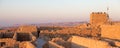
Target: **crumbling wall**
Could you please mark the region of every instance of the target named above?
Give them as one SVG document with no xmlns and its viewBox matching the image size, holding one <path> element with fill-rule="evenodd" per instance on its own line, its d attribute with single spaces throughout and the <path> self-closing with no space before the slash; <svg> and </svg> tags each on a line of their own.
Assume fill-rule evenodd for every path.
<svg viewBox="0 0 120 48">
<path fill-rule="evenodd" d="M 120 25 L 115 25 L 117 24 L 111 25 L 105 24 L 107 25 L 101 25 L 101 36 L 104 37 L 114 39 L 120 40 Z"/>
<path fill-rule="evenodd" d="M 72 36 L 71 43 L 75 43 L 71 45 L 77 44 L 75 45 L 83 46 L 89 48 L 111 48 L 111 46 L 109 45 L 110 44 L 104 41 L 96 40 L 87 38 L 76 36 Z M 79 47 L 78 46 L 78 48 L 79 48 Z"/>
</svg>

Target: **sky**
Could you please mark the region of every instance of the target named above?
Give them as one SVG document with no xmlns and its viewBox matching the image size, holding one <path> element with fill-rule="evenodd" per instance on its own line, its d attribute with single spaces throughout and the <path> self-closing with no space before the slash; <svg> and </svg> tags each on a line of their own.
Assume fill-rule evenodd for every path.
<svg viewBox="0 0 120 48">
<path fill-rule="evenodd" d="M 111 20 L 115 20 L 119 21 L 120 19 L 120 0 L 0 0 L 0 26 L 14 25 L 19 24 L 33 24 L 46 23 L 61 22 L 74 22 L 89 21 L 91 11 L 92 12 L 105 12 L 107 11 L 107 7 L 109 7 L 109 12 L 108 12 L 111 19 Z"/>
</svg>

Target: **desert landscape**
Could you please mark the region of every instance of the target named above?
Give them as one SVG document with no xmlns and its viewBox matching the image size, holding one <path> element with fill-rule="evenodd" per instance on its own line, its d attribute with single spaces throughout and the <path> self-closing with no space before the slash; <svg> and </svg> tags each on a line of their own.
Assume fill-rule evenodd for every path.
<svg viewBox="0 0 120 48">
<path fill-rule="evenodd" d="M 108 14 L 105 12 L 92 12 L 90 15 L 90 22 L 88 23 L 83 23 L 77 24 L 73 26 L 55 26 L 51 25 L 53 26 L 48 25 L 50 26 L 45 26 L 44 24 L 44 26 L 28 25 L 22 25 L 17 27 L 11 28 L 5 28 L 0 30 L 0 47 L 3 48 L 120 48 L 120 36 L 118 35 L 120 35 L 119 31 L 120 33 L 119 27 L 120 29 L 120 22 L 110 21 L 109 18 L 109 14 Z"/>
<path fill-rule="evenodd" d="M 120 48 L 120 0 L 80 0 L 0 0 L 0 48 Z"/>
</svg>

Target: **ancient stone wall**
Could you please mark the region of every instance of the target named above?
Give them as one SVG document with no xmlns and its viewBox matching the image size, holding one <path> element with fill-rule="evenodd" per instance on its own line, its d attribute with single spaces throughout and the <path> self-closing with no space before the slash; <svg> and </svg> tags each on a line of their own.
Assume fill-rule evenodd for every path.
<svg viewBox="0 0 120 48">
<path fill-rule="evenodd" d="M 20 26 L 17 30 L 17 32 L 37 32 L 37 27 L 35 26 Z"/>
<path fill-rule="evenodd" d="M 112 25 L 105 24 L 107 25 L 101 25 L 101 36 L 104 37 L 114 39 L 120 40 L 120 25 L 116 24 Z"/>
<path fill-rule="evenodd" d="M 93 12 L 90 16 L 90 24 L 98 25 L 103 24 L 107 22 L 109 18 L 107 14 L 108 13 L 97 12 Z"/>
<path fill-rule="evenodd" d="M 109 45 L 110 44 L 104 41 L 96 40 L 88 38 L 81 37 L 77 36 L 72 36 L 71 43 L 75 43 L 71 45 L 76 45 L 74 44 L 81 46 L 83 46 L 89 48 L 111 48 L 111 46 Z M 80 48 L 79 46 L 78 48 Z"/>
</svg>

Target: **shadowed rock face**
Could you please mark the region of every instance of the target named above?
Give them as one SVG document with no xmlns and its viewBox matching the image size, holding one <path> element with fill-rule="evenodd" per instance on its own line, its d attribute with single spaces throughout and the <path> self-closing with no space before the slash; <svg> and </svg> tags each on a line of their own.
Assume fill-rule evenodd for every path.
<svg viewBox="0 0 120 48">
<path fill-rule="evenodd" d="M 14 34 L 15 33 L 9 32 L 11 33 L 0 33 L 0 37 L 1 39 L 4 38 L 13 38 Z"/>
<path fill-rule="evenodd" d="M 31 41 L 32 40 L 29 33 L 17 33 L 17 41 Z"/>
</svg>

